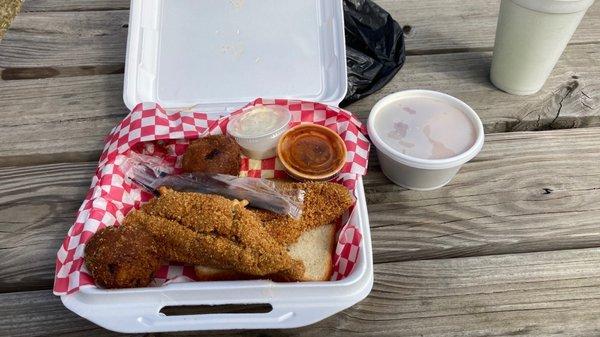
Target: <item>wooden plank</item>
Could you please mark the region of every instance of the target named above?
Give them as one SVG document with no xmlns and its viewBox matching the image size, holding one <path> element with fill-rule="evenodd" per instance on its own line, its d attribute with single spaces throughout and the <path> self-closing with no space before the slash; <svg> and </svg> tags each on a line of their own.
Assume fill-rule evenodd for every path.
<svg viewBox="0 0 600 337">
<path fill-rule="evenodd" d="M 25 10 L 36 8 L 41 10 L 68 9 L 78 10 L 74 12 L 25 12 L 18 16 L 0 46 L 0 67 L 6 68 L 19 67 L 62 67 L 122 64 L 124 59 L 128 16 L 128 10 L 106 11 L 79 11 L 90 9 L 104 9 L 113 6 L 123 6 L 119 0 L 103 1 L 96 4 L 79 0 L 72 4 L 67 0 L 49 0 L 43 1 L 25 2 Z M 382 0 L 377 1 L 394 16 L 407 30 L 407 49 L 410 54 L 490 50 L 493 46 L 499 1 L 495 0 L 474 0 L 470 1 L 450 0 L 439 1 L 435 0 L 424 1 L 418 0 Z M 600 26 L 597 21 L 600 16 L 600 2 L 592 6 L 572 39 L 572 43 L 600 43 Z M 435 12 L 435 20 L 430 19 Z"/>
<path fill-rule="evenodd" d="M 54 0 L 26 0 L 23 5 L 22 10 L 25 12 L 40 12 L 63 11 L 82 11 L 105 10 L 125 9 L 129 9 L 130 4 L 130 0 Z"/>
<path fill-rule="evenodd" d="M 1 191 L 0 204 L 0 244 L 2 271 L 0 278 L 0 291 L 17 291 L 25 289 L 46 289 L 52 284 L 55 255 L 68 229 L 74 221 L 74 215 L 84 198 L 96 167 L 96 163 L 64 164 L 19 168 L 7 168 L 0 170 Z"/>
<path fill-rule="evenodd" d="M 122 65 L 124 61 L 129 12 L 125 10 L 113 11 L 67 12 L 38 12 L 22 13 L 16 17 L 5 37 L 0 43 L 0 68 L 45 67 L 63 67 L 107 65 Z"/>
<path fill-rule="evenodd" d="M 600 44 L 597 45 L 570 46 L 541 93 L 530 96 L 515 96 L 504 93 L 494 88 L 487 79 L 490 59 L 489 53 L 463 53 L 409 57 L 405 67 L 394 80 L 379 92 L 352 105 L 348 109 L 365 119 L 371 108 L 379 98 L 396 91 L 411 88 L 431 89 L 449 93 L 467 102 L 478 112 L 485 126 L 486 132 L 600 126 Z M 128 110 L 122 103 L 122 75 L 98 75 L 34 80 L 0 81 L 0 100 L 4 109 L 0 117 L 0 166 L 47 163 L 51 162 L 96 160 L 103 145 L 102 139 L 119 121 Z"/>
<path fill-rule="evenodd" d="M 23 292 L 0 294 L 0 298 L 5 301 L 0 310 L 2 317 L 0 317 L 0 330 L 4 336 L 110 336 L 123 336 L 120 334 L 109 331 L 99 327 L 92 323 L 76 315 L 64 307 L 59 297 L 55 296 L 48 289 L 43 291 Z"/>
<path fill-rule="evenodd" d="M 406 45 L 409 53 L 418 54 L 447 51 L 491 50 L 493 47 L 500 0 L 472 0 L 468 1 L 452 0 L 375 0 L 378 4 L 388 11 L 404 28 L 407 33 Z M 570 43 L 581 43 L 600 42 L 600 27 L 597 22 L 600 17 L 600 3 L 595 3 L 589 9 L 573 37 Z"/>
<path fill-rule="evenodd" d="M 600 330 L 600 322 L 597 318 L 600 312 L 600 249 L 589 249 L 495 256 L 390 263 L 375 265 L 375 285 L 369 297 L 357 305 L 321 322 L 303 328 L 284 330 L 203 332 L 202 336 L 302 336 L 309 337 L 332 336 L 495 336 L 517 335 L 521 336 L 584 336 L 597 335 Z M 26 336 L 48 334 L 61 334 L 93 336 L 113 335 L 107 331 L 71 313 L 48 291 L 0 294 L 3 305 L 0 309 L 0 330 L 12 336 Z M 198 335 L 197 331 L 177 335 Z"/>
<path fill-rule="evenodd" d="M 97 160 L 99 153 L 103 146 L 103 139 L 108 133 L 125 115 L 127 110 L 122 101 L 122 75 L 106 75 L 34 80 L 0 81 L 0 101 L 3 107 L 0 117 L 0 150 L 0 166 L 28 163 L 55 162 L 77 160 Z"/>
<path fill-rule="evenodd" d="M 448 187 L 429 192 L 408 191 L 391 184 L 381 173 L 373 155 L 369 172 L 364 182 L 367 197 L 375 262 L 380 263 L 409 260 L 500 254 L 546 250 L 600 247 L 598 223 L 600 216 L 600 168 L 597 164 L 600 160 L 599 143 L 600 127 L 566 131 L 520 132 L 489 135 L 482 153 L 473 161 L 467 164 Z M 62 164 L 0 169 L 0 220 L 0 249 L 7 258 L 0 259 L 0 291 L 49 287 L 52 283 L 56 250 L 74 219 L 74 214 L 87 190 L 95 163 Z"/>
<path fill-rule="evenodd" d="M 498 132 L 553 129 L 594 126 L 600 126 L 600 44 L 569 46 L 566 50 L 545 85 L 538 94 L 527 96 L 518 96 L 505 93 L 494 87 L 489 80 L 489 70 L 491 63 L 491 52 L 476 52 L 434 55 L 409 56 L 405 65 L 392 81 L 378 92 L 351 105 L 346 108 L 362 117 L 367 117 L 370 110 L 375 103 L 384 96 L 397 91 L 416 88 L 441 91 L 459 98 L 468 104 L 478 113 L 484 124 L 486 133 Z"/>
<path fill-rule="evenodd" d="M 488 135 L 483 150 L 472 162 L 466 164 L 447 187 L 434 191 L 422 192 L 405 190 L 388 182 L 373 160 L 365 185 L 376 262 L 509 253 L 598 246 L 598 220 L 600 216 L 600 171 L 599 160 L 600 128 L 538 132 L 515 132 Z"/>
</svg>

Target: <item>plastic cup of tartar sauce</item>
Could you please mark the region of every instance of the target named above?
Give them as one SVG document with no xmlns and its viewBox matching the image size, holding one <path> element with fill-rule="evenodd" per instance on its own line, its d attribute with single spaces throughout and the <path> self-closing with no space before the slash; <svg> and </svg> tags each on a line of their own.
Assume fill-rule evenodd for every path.
<svg viewBox="0 0 600 337">
<path fill-rule="evenodd" d="M 433 190 L 446 185 L 456 174 L 463 164 L 475 157 L 482 148 L 484 141 L 484 133 L 483 126 L 477 114 L 467 104 L 456 98 L 443 93 L 426 90 L 406 90 L 389 95 L 378 101 L 371 111 L 368 121 L 368 131 L 370 139 L 375 146 L 382 172 L 395 184 L 412 190 Z"/>
<path fill-rule="evenodd" d="M 232 117 L 228 123 L 227 128 L 227 133 L 234 137 L 245 155 L 253 159 L 264 159 L 276 156 L 276 149 L 278 141 L 282 134 L 288 130 L 291 119 L 291 113 L 286 108 L 279 106 L 257 106 L 249 109 L 238 115 Z"/>
</svg>

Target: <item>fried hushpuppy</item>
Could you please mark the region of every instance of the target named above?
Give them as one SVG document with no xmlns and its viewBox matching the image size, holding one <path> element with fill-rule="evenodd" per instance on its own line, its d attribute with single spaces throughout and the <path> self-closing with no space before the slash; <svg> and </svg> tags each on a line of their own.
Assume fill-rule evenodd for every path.
<svg viewBox="0 0 600 337">
<path fill-rule="evenodd" d="M 240 154 L 241 154 L 240 148 L 233 137 L 226 135 L 211 135 L 191 142 L 183 156 L 182 163 L 182 168 L 184 172 L 191 173 L 195 172 L 204 173 L 217 173 L 238 176 L 240 172 L 241 160 Z"/>
<path fill-rule="evenodd" d="M 108 227 L 99 231 L 90 239 L 85 248 L 85 264 L 97 284 L 105 288 L 119 288 L 142 287 L 147 286 L 151 281 L 161 262 L 159 251 L 154 239 L 150 234 L 140 228 L 119 226 L 121 227 Z"/>
</svg>

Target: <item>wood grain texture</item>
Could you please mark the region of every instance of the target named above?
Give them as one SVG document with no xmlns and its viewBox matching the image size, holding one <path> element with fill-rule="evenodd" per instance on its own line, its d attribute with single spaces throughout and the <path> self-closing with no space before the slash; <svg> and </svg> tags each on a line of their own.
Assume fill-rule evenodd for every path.
<svg viewBox="0 0 600 337">
<path fill-rule="evenodd" d="M 42 291 L 23 292 L 0 294 L 0 298 L 4 302 L 0 309 L 2 316 L 0 319 L 0 330 L 3 336 L 90 336 L 123 336 L 123 335 L 103 329 L 73 313 L 64 307 L 59 297 L 53 295 L 50 290 L 40 290 Z"/>
<path fill-rule="evenodd" d="M 130 0 L 26 0 L 22 8 L 24 12 L 41 12 L 64 11 L 89 11 L 106 10 L 125 9 L 129 9 L 130 4 Z"/>
<path fill-rule="evenodd" d="M 362 117 L 367 117 L 371 108 L 379 99 L 393 92 L 414 88 L 441 91 L 457 97 L 467 103 L 478 113 L 484 124 L 486 133 L 513 131 L 555 129 L 592 126 L 600 126 L 600 44 L 569 46 L 566 50 L 545 85 L 539 93 L 528 96 L 518 96 L 505 93 L 494 87 L 489 80 L 489 71 L 491 63 L 491 52 L 475 52 L 435 55 L 408 56 L 404 66 L 389 84 L 376 93 L 347 107 L 351 111 Z"/>
<path fill-rule="evenodd" d="M 0 67 L 46 67 L 103 65 L 123 64 L 127 30 L 122 28 L 128 22 L 128 10 L 104 11 L 95 11 L 99 9 L 124 8 L 121 0 L 104 0 L 97 3 L 91 1 L 45 0 L 25 1 L 24 11 L 39 10 L 76 10 L 69 12 L 25 12 L 18 16 L 13 25 L 0 45 Z M 454 0 L 407 0 L 378 0 L 379 4 L 391 13 L 393 17 L 403 25 L 408 32 L 406 45 L 409 54 L 417 54 L 481 50 L 492 50 L 496 24 L 499 0 L 472 0 L 468 1 Z M 571 43 L 600 43 L 600 27 L 595 20 L 600 14 L 600 3 L 596 3 L 589 10 L 572 39 Z M 431 19 L 435 12 L 435 20 Z"/>
<path fill-rule="evenodd" d="M 17 168 L 3 168 L 0 172 L 0 248 L 2 275 L 0 279 L 0 292 L 15 291 L 26 289 L 47 289 L 52 285 L 54 258 L 59 247 L 74 219 L 74 215 L 84 198 L 96 167 L 95 163 L 51 165 Z"/>
<path fill-rule="evenodd" d="M 411 88 L 433 89 L 448 93 L 463 100 L 478 112 L 488 133 L 523 130 L 536 130 L 600 126 L 600 44 L 569 47 L 544 88 L 538 95 L 526 96 L 509 95 L 496 89 L 489 83 L 488 76 L 490 53 L 463 53 L 409 57 L 405 68 L 385 87 L 377 93 L 352 105 L 348 109 L 364 119 L 379 98 L 396 91 Z M 3 112 L 0 116 L 0 166 L 71 161 L 88 161 L 97 159 L 103 145 L 103 138 L 125 115 L 127 110 L 122 101 L 122 75 L 108 75 L 84 76 L 30 80 L 0 81 L 0 101 L 3 105 Z"/>
<path fill-rule="evenodd" d="M 377 99 L 389 93 L 408 88 L 423 88 L 444 91 L 465 100 L 480 114 L 487 132 L 517 131 L 489 135 L 480 157 L 468 164 L 448 187 L 432 192 L 406 191 L 390 183 L 382 174 L 373 155 L 366 184 L 376 264 L 374 290 L 367 300 L 318 324 L 304 328 L 281 331 L 234 331 L 203 334 L 209 336 L 341 336 L 370 335 L 393 336 L 490 336 L 513 335 L 536 336 L 587 336 L 600 334 L 600 268 L 600 233 L 597 225 L 600 214 L 600 176 L 598 144 L 600 128 L 559 131 L 525 132 L 520 131 L 600 126 L 600 2 L 591 8 L 545 87 L 538 95 L 517 98 L 494 89 L 487 79 L 499 1 L 420 0 L 376 0 L 406 28 L 408 61 L 394 80 L 379 93 L 349 107 L 364 119 Z M 122 102 L 122 77 L 129 2 L 120 0 L 27 0 L 21 13 L 0 45 L 0 101 L 3 106 L 0 120 L 0 282 L 0 335 L 22 336 L 51 335 L 117 336 L 72 314 L 47 290 L 52 286 L 55 254 L 91 181 L 104 136 L 127 112 Z M 36 164 L 68 161 L 81 162 L 31 166 Z"/>
<path fill-rule="evenodd" d="M 63 67 L 107 65 L 122 65 L 124 60 L 129 12 L 125 10 L 113 11 L 57 12 L 28 12 L 22 13 L 16 17 L 5 37 L 0 43 L 0 68 L 45 67 Z"/>
<path fill-rule="evenodd" d="M 127 109 L 122 101 L 122 75 L 104 75 L 34 80 L 0 81 L 0 101 L 3 107 L 0 117 L 0 166 L 17 165 L 28 163 L 93 160 L 97 160 L 104 143 L 104 138 L 108 133 L 126 114 Z"/>
<path fill-rule="evenodd" d="M 408 31 L 406 41 L 407 50 L 409 54 L 416 54 L 437 53 L 445 51 L 489 50 L 493 49 L 500 0 L 471 0 L 467 1 L 453 0 L 374 0 L 385 9 L 404 27 L 404 32 Z M 573 37 L 570 43 L 581 43 L 600 42 L 600 26 L 596 23 L 600 13 L 600 4 L 596 2 L 589 9 Z"/>
<path fill-rule="evenodd" d="M 528 336 L 590 336 L 600 334 L 600 269 L 596 267 L 600 262 L 600 249 L 587 249 L 495 256 L 388 263 L 375 265 L 375 285 L 369 297 L 355 306 L 323 321 L 307 327 L 285 330 L 201 332 L 202 336 L 299 336 L 310 337 L 333 336 L 505 336 L 509 335 Z M 61 302 L 48 291 L 0 294 L 0 330 L 12 336 L 35 336 L 64 334 L 68 335 L 109 336 L 113 334 L 73 314 L 63 307 Z M 175 334 L 197 336 L 198 332 Z"/>
<path fill-rule="evenodd" d="M 598 246 L 598 220 L 600 216 L 600 173 L 598 143 L 600 128 L 543 132 L 514 132 L 488 135 L 483 150 L 473 161 L 466 164 L 452 182 L 442 189 L 428 192 L 408 191 L 390 183 L 381 172 L 373 159 L 365 184 L 374 250 L 374 258 L 376 262 L 509 253 Z"/>
<path fill-rule="evenodd" d="M 370 220 L 375 262 L 381 263 L 410 260 L 457 257 L 593 247 L 600 247 L 600 233 L 597 228 L 600 214 L 600 153 L 597 146 L 600 135 L 600 127 L 565 131 L 519 132 L 489 135 L 483 150 L 475 160 L 466 164 L 458 175 L 447 187 L 432 192 L 420 192 L 405 190 L 389 182 L 380 171 L 374 155 L 364 182 Z M 9 228 L 1 236 L 0 249 L 8 258 L 0 259 L 0 291 L 19 289 L 40 289 L 52 285 L 56 249 L 74 219 L 74 214 L 87 190 L 95 163 L 72 163 L 0 169 L 0 191 L 2 195 L 0 207 L 0 229 Z"/>
</svg>

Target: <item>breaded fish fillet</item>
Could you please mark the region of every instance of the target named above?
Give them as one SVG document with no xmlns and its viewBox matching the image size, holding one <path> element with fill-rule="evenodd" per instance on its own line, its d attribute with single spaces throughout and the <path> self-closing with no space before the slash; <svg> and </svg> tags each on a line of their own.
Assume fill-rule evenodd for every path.
<svg viewBox="0 0 600 337">
<path fill-rule="evenodd" d="M 269 233 L 274 237 L 276 241 L 286 246 L 296 242 L 301 235 L 306 231 L 317 227 L 323 225 L 331 223 L 341 216 L 352 204 L 353 200 L 347 188 L 337 183 L 323 182 L 287 183 L 280 183 L 304 190 L 305 190 L 304 204 L 300 219 L 296 220 L 288 216 L 279 215 L 268 211 L 256 209 L 252 209 L 253 213 L 258 216 Z"/>
<path fill-rule="evenodd" d="M 326 254 L 317 254 L 318 258 L 314 260 L 316 247 L 312 247 L 302 250 L 306 245 L 307 240 L 313 245 L 320 242 L 329 243 L 328 249 L 330 254 L 333 247 L 335 231 L 334 226 L 326 226 L 331 224 L 347 210 L 352 205 L 353 200 L 348 190 L 340 184 L 327 182 L 297 183 L 277 181 L 280 188 L 304 189 L 305 193 L 303 212 L 301 218 L 297 220 L 268 211 L 257 209 L 252 209 L 275 240 L 284 245 L 291 251 L 296 251 L 296 255 L 303 259 L 307 271 L 304 276 L 303 280 L 326 280 L 330 278 L 332 269 L 331 260 L 331 255 Z M 223 268 L 209 268 L 202 264 L 196 267 L 196 273 L 199 278 L 210 280 L 245 279 L 252 279 L 257 277 L 245 275 Z M 267 275 L 267 277 L 277 281 L 288 281 L 289 277 L 281 274 Z M 330 240 L 323 236 L 325 228 L 331 228 Z M 316 233 L 321 236 L 317 239 L 313 238 Z M 323 256 L 330 256 L 322 260 Z"/>
<path fill-rule="evenodd" d="M 305 273 L 302 262 L 292 259 L 283 245 L 270 236 L 257 217 L 250 211 L 244 208 L 244 203 L 229 200 L 220 196 L 185 192 L 177 192 L 167 188 L 160 188 L 160 196 L 145 204 L 142 208 L 127 215 L 124 225 L 141 227 L 153 235 L 167 260 L 191 264 L 201 264 L 221 268 L 232 269 L 247 274 L 262 276 L 275 273 L 281 273 L 297 281 Z"/>
</svg>

